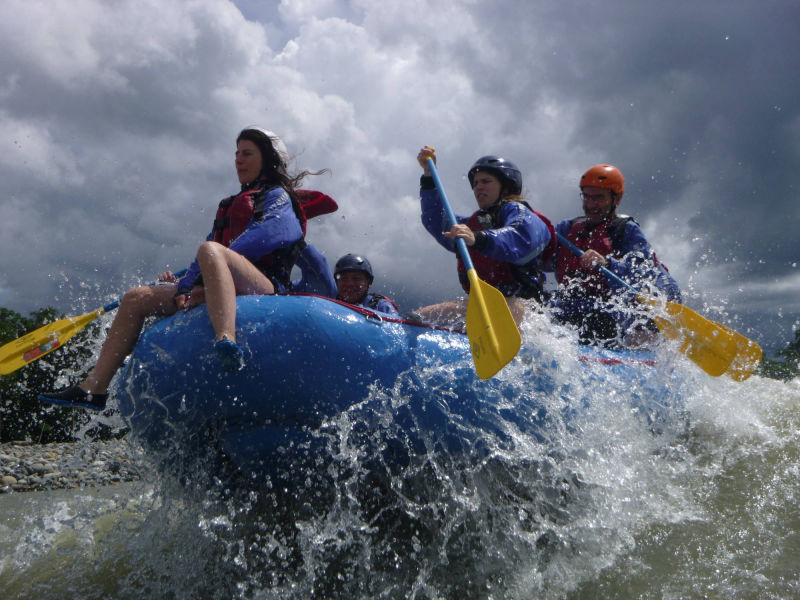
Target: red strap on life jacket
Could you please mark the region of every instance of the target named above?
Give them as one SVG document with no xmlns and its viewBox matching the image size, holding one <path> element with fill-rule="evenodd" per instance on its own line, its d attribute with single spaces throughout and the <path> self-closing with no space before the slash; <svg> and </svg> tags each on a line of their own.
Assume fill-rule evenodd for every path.
<svg viewBox="0 0 800 600">
<path fill-rule="evenodd" d="M 254 203 L 253 198 L 261 194 L 261 190 L 250 190 L 222 200 L 219 204 L 214 223 L 214 240 L 222 244 L 226 247 L 242 233 L 254 214 Z"/>
<path fill-rule="evenodd" d="M 565 245 L 559 249 L 559 255 L 556 266 L 556 278 L 560 285 L 575 278 L 580 282 L 580 288 L 591 295 L 602 296 L 610 292 L 605 276 L 599 271 L 592 271 L 584 270 L 580 265 L 580 258 L 571 252 Z M 571 221 L 566 237 L 570 241 L 577 247 L 584 251 L 590 249 L 597 251 L 604 257 L 613 256 L 621 259 L 621 254 L 614 248 L 611 236 L 611 221 L 606 221 L 591 228 L 587 226 L 588 221 L 581 217 Z"/>
<path fill-rule="evenodd" d="M 519 268 L 509 263 L 492 258 L 481 253 L 473 248 L 467 248 L 474 266 L 481 279 L 494 286 L 511 283 L 526 281 L 532 275 L 531 270 L 526 273 L 527 277 L 522 277 L 519 272 L 514 271 Z M 549 242 L 540 255 L 537 272 L 541 275 L 541 267 L 554 257 L 558 247 L 555 229 L 549 219 L 541 213 L 535 210 L 525 201 L 521 199 L 520 203 L 542 220 L 550 234 Z M 466 276 L 466 267 L 459 256 L 458 261 L 458 273 L 463 289 L 468 292 L 468 280 Z M 474 231 L 484 230 L 478 217 L 480 211 L 476 211 L 466 222 L 467 226 Z"/>
</svg>

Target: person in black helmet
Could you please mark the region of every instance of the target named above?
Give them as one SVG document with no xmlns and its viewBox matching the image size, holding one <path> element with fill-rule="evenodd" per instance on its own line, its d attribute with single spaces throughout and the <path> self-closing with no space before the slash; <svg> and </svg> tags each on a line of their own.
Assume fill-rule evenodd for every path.
<svg viewBox="0 0 800 600">
<path fill-rule="evenodd" d="M 124 295 L 94 367 L 82 382 L 64 390 L 42 394 L 38 397 L 43 402 L 101 410 L 105 408 L 107 388 L 116 372 L 135 346 L 146 318 L 152 316 L 165 316 L 206 303 L 215 336 L 211 343 L 223 369 L 236 372 L 245 367 L 244 351 L 236 342 L 236 295 L 271 294 L 284 291 L 290 286 L 290 273 L 298 252 L 302 249 L 304 215 L 295 190 L 308 171 L 290 177 L 287 171 L 288 157 L 285 145 L 273 132 L 256 127 L 247 127 L 237 135 L 234 165 L 241 188 L 238 193 L 221 201 L 210 233 L 198 250 L 194 261 L 179 281 L 169 270 L 158 276 L 163 285 L 132 288 Z"/>
<path fill-rule="evenodd" d="M 396 305 L 388 298 L 379 294 L 369 293 L 369 288 L 374 280 L 372 268 L 368 260 L 360 255 L 350 253 L 341 257 L 336 263 L 334 273 L 338 292 L 337 299 L 352 304 L 394 315 L 400 315 Z"/>
<path fill-rule="evenodd" d="M 547 218 L 532 209 L 522 198 L 522 175 L 514 163 L 502 157 L 490 155 L 479 158 L 468 171 L 468 179 L 479 209 L 470 216 L 456 216 L 457 224 L 451 227 L 426 161 L 429 157 L 436 161 L 435 150 L 425 145 L 416 157 L 424 170 L 419 184 L 423 226 L 444 248 L 456 253 L 456 238 L 464 239 L 474 266 L 480 279 L 494 286 L 504 294 L 517 324 L 521 322 L 525 306 L 521 299 L 542 299 L 544 278 L 541 265 L 556 249 L 554 230 Z M 463 318 L 466 313 L 466 300 L 460 299 L 421 308 L 416 311 L 423 320 L 452 322 Z M 458 258 L 458 273 L 463 289 L 469 293 L 469 283 L 464 262 Z"/>
</svg>

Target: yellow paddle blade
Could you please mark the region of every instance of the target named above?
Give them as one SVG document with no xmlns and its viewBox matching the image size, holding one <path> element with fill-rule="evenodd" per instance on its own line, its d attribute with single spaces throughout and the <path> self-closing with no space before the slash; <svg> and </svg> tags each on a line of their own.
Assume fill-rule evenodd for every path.
<svg viewBox="0 0 800 600">
<path fill-rule="evenodd" d="M 739 333 L 722 325 L 719 325 L 728 330 L 730 334 L 734 336 L 738 351 L 730 366 L 726 372 L 726 374 L 736 381 L 743 381 L 750 377 L 754 371 L 762 361 L 763 352 L 760 346 Z"/>
<path fill-rule="evenodd" d="M 521 336 L 504 296 L 500 291 L 479 279 L 475 270 L 471 268 L 468 272 L 470 287 L 466 318 L 466 328 L 477 375 L 482 379 L 490 379 L 515 357 L 521 345 Z"/>
<path fill-rule="evenodd" d="M 89 323 L 103 314 L 103 308 L 77 317 L 67 318 L 51 323 L 40 328 L 4 345 L 0 349 L 0 375 L 4 375 L 14 372 L 29 363 L 60 347 Z"/>
<path fill-rule="evenodd" d="M 708 320 L 686 306 L 672 302 L 666 302 L 666 316 L 654 316 L 654 320 L 664 336 L 680 342 L 680 351 L 709 374 L 716 377 L 726 373 L 735 380 L 743 381 L 751 375 L 761 360 L 762 352 L 758 345 L 737 332 L 721 324 Z M 640 296 L 640 300 L 654 306 L 658 305 L 654 299 Z"/>
</svg>

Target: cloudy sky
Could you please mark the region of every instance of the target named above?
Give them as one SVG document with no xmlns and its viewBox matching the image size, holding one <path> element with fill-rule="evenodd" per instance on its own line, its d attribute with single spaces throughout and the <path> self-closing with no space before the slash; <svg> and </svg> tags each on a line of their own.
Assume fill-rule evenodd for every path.
<svg viewBox="0 0 800 600">
<path fill-rule="evenodd" d="M 101 306 L 131 285 L 186 266 L 209 229 L 218 200 L 238 190 L 233 163 L 236 133 L 245 125 L 260 124 L 283 136 L 297 169 L 330 169 L 332 173 L 307 179 L 304 187 L 323 190 L 339 201 L 339 212 L 310 221 L 308 238 L 333 260 L 348 251 L 368 255 L 378 275 L 375 289 L 393 297 L 404 310 L 459 294 L 453 259 L 428 236 L 419 222 L 417 149 L 426 144 L 437 147 L 440 174 L 456 212 L 469 213 L 476 207 L 464 175 L 477 156 L 500 153 L 522 167 L 527 199 L 555 222 L 580 213 L 577 182 L 583 170 L 600 161 L 617 165 L 627 177 L 622 211 L 634 216 L 686 292 L 685 303 L 716 320 L 727 322 L 767 346 L 788 340 L 800 317 L 800 274 L 797 232 L 800 216 L 800 5 L 797 0 L 569 0 L 466 1 L 368 0 L 238 0 L 3 0 L 0 4 L 0 247 L 0 305 L 24 313 L 49 305 L 72 315 Z"/>
</svg>

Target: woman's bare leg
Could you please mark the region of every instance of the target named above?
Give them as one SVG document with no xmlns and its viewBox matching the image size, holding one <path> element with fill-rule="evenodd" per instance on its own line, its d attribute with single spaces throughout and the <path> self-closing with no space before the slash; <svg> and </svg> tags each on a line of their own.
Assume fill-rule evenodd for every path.
<svg viewBox="0 0 800 600">
<path fill-rule="evenodd" d="M 236 296 L 252 294 L 274 294 L 275 290 L 271 281 L 245 257 L 215 242 L 206 242 L 200 246 L 197 256 L 202 273 L 205 290 L 205 299 L 216 340 L 227 339 L 235 342 Z"/>
<path fill-rule="evenodd" d="M 417 309 L 415 312 L 420 315 L 425 322 L 433 323 L 438 325 L 456 327 L 465 327 L 468 301 L 463 299 L 452 301 L 448 301 L 441 303 L 427 306 Z M 522 299 L 514 297 L 506 297 L 506 301 L 517 326 L 519 327 L 524 317 L 526 306 Z"/>
<path fill-rule="evenodd" d="M 516 297 L 506 297 L 507 304 L 518 328 L 523 321 L 526 309 L 525 301 L 523 299 Z"/>
<path fill-rule="evenodd" d="M 176 285 L 159 285 L 157 286 L 145 286 L 131 289 L 124 295 L 103 345 L 97 362 L 86 378 L 79 386 L 82 390 L 93 393 L 105 393 L 115 373 L 123 363 L 125 358 L 132 350 L 138 340 L 144 321 L 148 316 L 173 314 L 177 309 L 173 300 L 176 290 Z"/>
<path fill-rule="evenodd" d="M 466 299 L 459 299 L 454 301 L 448 301 L 419 308 L 415 312 L 419 314 L 424 322 L 431 323 L 442 326 L 459 327 L 463 328 L 465 324 L 467 305 Z"/>
</svg>

